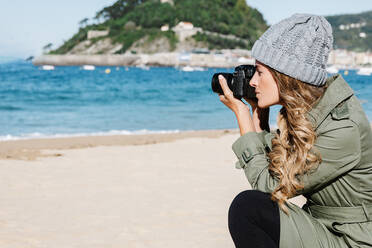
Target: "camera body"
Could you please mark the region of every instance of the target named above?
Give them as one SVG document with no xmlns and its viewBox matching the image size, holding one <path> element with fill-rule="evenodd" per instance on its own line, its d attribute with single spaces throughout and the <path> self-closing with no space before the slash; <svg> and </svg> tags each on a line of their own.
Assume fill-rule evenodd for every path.
<svg viewBox="0 0 372 248">
<path fill-rule="evenodd" d="M 226 73 L 222 72 L 213 74 L 211 85 L 213 92 L 223 94 L 223 91 L 220 85 L 218 77 L 220 75 L 224 76 L 231 91 L 232 91 L 235 98 L 240 99 L 244 97 L 247 98 L 257 100 L 255 92 L 255 88 L 249 85 L 249 83 L 255 72 L 257 68 L 253 65 L 240 65 L 235 68 L 234 73 Z"/>
</svg>

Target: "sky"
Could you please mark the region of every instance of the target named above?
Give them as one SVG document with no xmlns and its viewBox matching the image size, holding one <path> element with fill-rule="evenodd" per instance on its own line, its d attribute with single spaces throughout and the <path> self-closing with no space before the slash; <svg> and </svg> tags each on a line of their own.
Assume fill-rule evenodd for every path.
<svg viewBox="0 0 372 248">
<path fill-rule="evenodd" d="M 107 6 L 111 5 L 116 0 L 65 0 L 61 1 L 53 0 L 0 0 L 0 56 L 25 58 L 32 55 L 37 56 L 42 53 L 42 47 L 49 43 L 53 43 L 53 49 L 62 44 L 64 40 L 68 40 L 79 28 L 78 24 L 81 19 L 94 17 L 96 12 Z M 279 0 L 247 0 L 248 5 L 258 9 L 263 15 L 265 20 L 271 25 L 295 13 L 308 13 L 322 15 L 330 15 L 350 13 L 358 13 L 372 9 L 372 0 Z"/>
</svg>

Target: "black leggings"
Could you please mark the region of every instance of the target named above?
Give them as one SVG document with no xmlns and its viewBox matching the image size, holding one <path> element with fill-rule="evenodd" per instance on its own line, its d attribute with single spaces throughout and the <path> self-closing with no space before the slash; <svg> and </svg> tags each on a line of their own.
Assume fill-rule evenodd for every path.
<svg viewBox="0 0 372 248">
<path fill-rule="evenodd" d="M 259 248 L 263 247 L 268 248 L 278 248 L 280 239 L 280 220 L 278 204 L 270 199 L 270 194 L 255 190 L 247 190 L 240 193 L 235 197 L 230 206 L 228 216 L 228 224 L 230 233 L 235 244 L 236 248 L 248 248 L 250 247 Z"/>
</svg>

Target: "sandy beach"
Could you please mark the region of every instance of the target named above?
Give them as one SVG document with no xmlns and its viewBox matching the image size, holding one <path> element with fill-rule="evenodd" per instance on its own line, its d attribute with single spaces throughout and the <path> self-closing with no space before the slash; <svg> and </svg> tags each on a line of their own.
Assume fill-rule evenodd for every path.
<svg viewBox="0 0 372 248">
<path fill-rule="evenodd" d="M 239 136 L 238 130 L 217 130 L 210 131 L 185 132 L 170 134 L 134 135 L 25 140 L 0 142 L 0 176 L 0 247 L 5 248 L 48 247 L 177 247 L 233 247 L 227 225 L 228 208 L 235 195 L 242 191 L 250 188 L 242 170 L 234 169 L 236 159 L 231 149 L 231 145 Z M 302 205 L 302 199 L 298 197 L 297 202 Z"/>
</svg>

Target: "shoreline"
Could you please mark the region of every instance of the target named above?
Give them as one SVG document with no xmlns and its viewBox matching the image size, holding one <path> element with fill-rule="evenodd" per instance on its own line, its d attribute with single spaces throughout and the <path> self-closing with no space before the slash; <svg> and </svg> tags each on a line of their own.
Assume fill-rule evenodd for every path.
<svg viewBox="0 0 372 248">
<path fill-rule="evenodd" d="M 141 67 L 145 66 L 158 67 L 183 67 L 187 66 L 194 67 L 217 68 L 231 68 L 243 64 L 254 64 L 255 62 L 251 55 L 251 50 L 234 49 L 232 50 L 225 50 L 221 53 L 203 53 L 181 52 L 165 52 L 149 54 L 137 53 L 139 54 L 66 54 L 47 54 L 36 56 L 32 61 L 33 65 L 38 66 L 43 66 L 47 65 L 56 66 L 82 66 L 86 65 L 101 66 L 126 66 L 130 67 L 134 66 Z M 367 66 L 366 64 L 345 64 L 335 62 L 329 62 L 329 66 L 340 70 L 358 70 Z"/>
<path fill-rule="evenodd" d="M 54 157 L 63 156 L 63 154 L 58 152 L 49 153 L 45 153 L 46 150 L 59 150 L 78 149 L 101 146 L 131 146 L 164 143 L 172 142 L 178 140 L 190 138 L 218 138 L 227 134 L 239 134 L 239 129 L 216 129 L 214 130 L 203 130 L 183 131 L 172 133 L 160 133 L 138 134 L 108 135 L 100 136 L 96 135 L 88 136 L 75 136 L 67 137 L 45 138 L 37 138 L 0 141 L 0 160 L 35 160 L 41 157 Z"/>
<path fill-rule="evenodd" d="M 51 65 L 54 66 L 80 66 L 84 65 L 105 66 L 148 66 L 171 67 L 181 67 L 186 66 L 197 67 L 220 68 L 234 67 L 243 64 L 254 64 L 254 59 L 247 59 L 246 56 L 241 56 L 229 54 L 199 54 L 189 53 L 191 54 L 173 53 L 169 52 L 167 53 L 143 54 L 103 55 L 80 55 L 76 54 L 60 55 L 42 55 L 35 58 L 32 62 L 35 66 Z"/>
<path fill-rule="evenodd" d="M 226 135 L 239 135 L 239 129 L 213 129 L 211 130 L 186 130 L 177 132 L 163 133 L 131 134 L 99 135 L 71 136 L 63 137 L 54 137 L 34 138 L 14 140 L 4 140 L 0 141 L 0 160 L 20 160 L 33 161 L 43 157 L 58 157 L 64 155 L 59 150 L 81 149 L 102 146 L 132 146 L 147 145 L 163 143 L 167 143 L 190 138 L 209 138 L 216 139 Z M 48 153 L 48 150 L 52 150 L 52 153 Z"/>
</svg>

